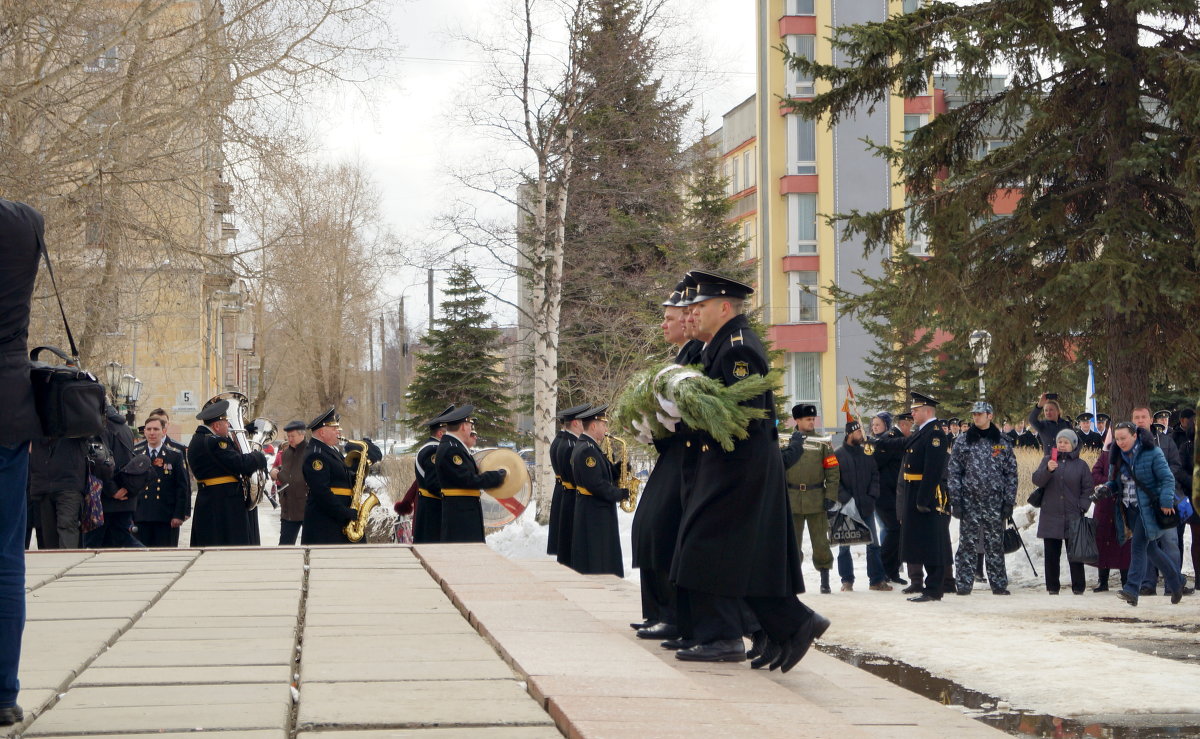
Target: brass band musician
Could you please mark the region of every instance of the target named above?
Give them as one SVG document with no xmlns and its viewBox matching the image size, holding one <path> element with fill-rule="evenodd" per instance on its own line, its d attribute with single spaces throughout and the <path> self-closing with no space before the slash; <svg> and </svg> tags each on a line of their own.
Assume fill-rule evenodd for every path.
<svg viewBox="0 0 1200 739">
<path fill-rule="evenodd" d="M 246 546 L 252 544 L 250 525 L 243 490 L 244 478 L 267 467 L 266 457 L 258 450 L 242 453 L 229 435 L 230 425 L 228 417 L 229 401 L 223 399 L 203 409 L 196 417 L 201 422 L 189 443 L 187 457 L 198 486 L 190 542 L 191 547 L 220 546 Z"/>
</svg>

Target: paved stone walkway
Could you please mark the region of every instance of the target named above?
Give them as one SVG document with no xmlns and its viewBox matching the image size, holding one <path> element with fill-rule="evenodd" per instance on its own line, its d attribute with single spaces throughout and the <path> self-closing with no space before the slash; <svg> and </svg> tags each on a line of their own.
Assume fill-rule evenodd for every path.
<svg viewBox="0 0 1200 739">
<path fill-rule="evenodd" d="M 256 739 L 333 735 L 353 739 L 469 737 L 473 739 L 572 737 L 849 737 L 1004 736 L 997 731 L 815 651 L 789 674 L 750 671 L 746 665 L 687 665 L 652 643 L 640 642 L 626 624 L 640 611 L 636 586 L 613 577 L 583 577 L 552 562 L 515 562 L 499 556 L 483 545 L 325 548 L 39 552 L 28 555 L 28 615 L 21 676 L 26 722 L 10 731 L 26 737 L 192 735 L 199 731 Z"/>
</svg>

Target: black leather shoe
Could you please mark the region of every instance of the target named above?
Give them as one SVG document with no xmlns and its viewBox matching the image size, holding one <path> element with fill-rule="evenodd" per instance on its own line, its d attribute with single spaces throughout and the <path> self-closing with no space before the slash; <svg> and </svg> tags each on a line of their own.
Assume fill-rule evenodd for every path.
<svg viewBox="0 0 1200 739">
<path fill-rule="evenodd" d="M 1104 583 L 1092 589 L 1094 593 L 1095 592 L 1105 592 L 1109 591 L 1109 587 L 1107 583 Z"/>
<path fill-rule="evenodd" d="M 11 706 L 0 708 L 0 726 L 10 726 L 22 722 L 24 719 L 23 709 L 18 705 Z"/>
<path fill-rule="evenodd" d="M 669 623 L 660 622 L 649 627 L 638 630 L 636 635 L 640 639 L 655 639 L 662 640 L 679 638 L 680 634 L 677 626 Z"/>
<path fill-rule="evenodd" d="M 727 639 L 696 645 L 676 652 L 675 658 L 684 661 L 715 662 L 735 662 L 746 661 L 745 648 L 741 639 Z"/>
<path fill-rule="evenodd" d="M 767 642 L 767 637 L 765 631 L 760 629 L 752 634 L 752 646 L 746 653 L 747 659 L 753 660 L 762 655 Z"/>
<path fill-rule="evenodd" d="M 907 580 L 903 579 L 900 575 L 895 575 L 893 576 L 888 576 L 888 581 L 894 583 L 894 584 L 905 585 L 905 586 L 909 584 Z"/>
<path fill-rule="evenodd" d="M 665 649 L 674 650 L 686 649 L 696 645 L 695 640 L 679 637 L 661 642 L 660 646 Z"/>
<path fill-rule="evenodd" d="M 1184 594 L 1183 588 L 1181 588 L 1171 593 L 1171 604 L 1177 604 L 1181 601 Z"/>
<path fill-rule="evenodd" d="M 922 587 L 916 584 L 912 584 L 900 591 L 905 594 L 910 594 L 919 593 L 922 591 Z"/>
<path fill-rule="evenodd" d="M 660 622 L 653 620 L 648 620 L 638 623 L 629 623 L 630 627 L 634 630 L 639 630 L 651 627 L 655 625 Z"/>
<path fill-rule="evenodd" d="M 770 665 L 780 658 L 782 651 L 781 646 L 776 642 L 768 638 L 761 654 L 752 660 L 751 665 L 751 669 L 761 669 L 762 667 Z"/>
<path fill-rule="evenodd" d="M 1130 594 L 1127 590 L 1122 589 L 1117 591 L 1117 597 L 1123 600 L 1132 606 L 1137 606 L 1138 602 L 1138 596 Z"/>
<path fill-rule="evenodd" d="M 967 596 L 971 595 L 972 590 L 970 589 L 960 588 L 962 589 L 956 589 L 956 594 L 960 596 Z"/>
<path fill-rule="evenodd" d="M 1146 587 L 1142 587 L 1139 591 L 1139 596 L 1151 596 L 1156 595 L 1156 588 Z"/>
<path fill-rule="evenodd" d="M 940 601 L 942 598 L 935 598 L 925 594 L 923 594 L 918 596 L 906 599 L 910 602 L 918 603 L 936 601 Z"/>
<path fill-rule="evenodd" d="M 830 625 L 830 621 L 819 614 L 814 613 L 807 621 L 787 643 L 783 645 L 783 656 L 771 664 L 771 670 L 778 668 L 784 673 L 789 671 L 806 655 L 814 641 L 825 633 Z"/>
<path fill-rule="evenodd" d="M 1008 589 L 1004 588 L 995 588 L 991 590 L 993 595 L 1011 595 L 1011 593 Z"/>
</svg>

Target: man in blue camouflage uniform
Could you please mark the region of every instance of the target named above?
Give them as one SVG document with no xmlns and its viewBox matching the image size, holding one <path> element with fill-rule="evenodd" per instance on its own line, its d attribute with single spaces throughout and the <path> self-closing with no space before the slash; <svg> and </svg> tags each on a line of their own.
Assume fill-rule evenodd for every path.
<svg viewBox="0 0 1200 739">
<path fill-rule="evenodd" d="M 952 510 L 960 519 L 960 539 L 955 562 L 956 590 L 959 595 L 970 595 L 975 577 L 975 560 L 979 536 L 983 537 L 987 574 L 993 594 L 1009 595 L 1002 540 L 1005 521 L 1011 516 L 1017 489 L 1017 464 L 1011 443 L 993 423 L 993 409 L 989 402 L 977 401 L 972 408 L 972 423 L 953 446 L 949 458 L 947 487 Z"/>
</svg>

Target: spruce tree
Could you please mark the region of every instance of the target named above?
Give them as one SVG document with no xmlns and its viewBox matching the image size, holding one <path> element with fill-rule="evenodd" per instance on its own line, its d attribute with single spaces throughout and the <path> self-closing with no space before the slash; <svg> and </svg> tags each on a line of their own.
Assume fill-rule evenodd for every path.
<svg viewBox="0 0 1200 739">
<path fill-rule="evenodd" d="M 408 387 L 409 426 L 422 439 L 425 432 L 424 422 L 440 413 L 451 403 L 457 405 L 470 404 L 475 407 L 476 430 L 483 441 L 489 444 L 513 437 L 510 405 L 505 381 L 499 369 L 501 365 L 499 350 L 500 330 L 489 326 L 492 317 L 484 310 L 486 298 L 479 288 L 472 268 L 456 264 L 451 270 L 441 309 L 442 313 L 426 337 L 428 351 L 417 354 L 416 374 Z"/>
<path fill-rule="evenodd" d="M 1194 0 L 987 0 L 969 4 L 933 1 L 886 21 L 833 28 L 834 54 L 845 60 L 834 67 L 793 57 L 789 62 L 829 85 L 815 100 L 788 104 L 799 113 L 836 122 L 862 108 L 882 106 L 892 94 L 911 97 L 930 95 L 930 81 L 952 72 L 966 103 L 934 116 L 906 142 L 872 142 L 879 154 L 899 167 L 908 201 L 880 212 L 840 214 L 841 226 L 887 257 L 905 232 L 906 219 L 929 234 L 932 256 L 926 259 L 902 252 L 890 259 L 882 278 L 868 279 L 864 293 L 839 296 L 846 310 L 877 316 L 887 293 L 898 295 L 899 318 L 960 335 L 985 327 L 1004 351 L 994 352 L 988 374 L 1004 378 L 1015 394 L 1021 369 L 1034 357 L 1046 356 L 1048 368 L 1066 364 L 1071 357 L 1094 358 L 1107 388 L 1113 417 L 1126 417 L 1133 406 L 1147 402 L 1153 377 L 1167 376 L 1182 386 L 1196 386 L 1200 339 L 1193 325 L 1199 307 L 1197 235 L 1200 211 L 1200 98 L 1197 94 L 1200 12 Z M 992 204 L 998 191 L 1021 196 L 1012 217 L 995 218 Z M 1003 86 L 993 84 L 997 69 L 1010 70 Z M 986 139 L 1008 140 L 1008 146 L 984 149 Z"/>
<path fill-rule="evenodd" d="M 909 393 L 913 391 L 934 394 L 934 360 L 925 340 L 914 340 L 911 332 L 900 331 L 885 321 L 868 319 L 863 321 L 863 326 L 875 339 L 875 345 L 865 358 L 868 373 L 855 385 L 860 407 L 863 411 L 876 410 L 897 411 L 908 407 Z"/>
</svg>

